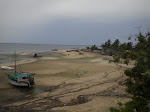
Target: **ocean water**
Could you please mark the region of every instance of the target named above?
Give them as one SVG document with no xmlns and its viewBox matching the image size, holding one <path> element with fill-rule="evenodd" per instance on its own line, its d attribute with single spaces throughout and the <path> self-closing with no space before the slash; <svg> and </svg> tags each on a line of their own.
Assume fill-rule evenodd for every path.
<svg viewBox="0 0 150 112">
<path fill-rule="evenodd" d="M 38 55 L 42 56 L 46 56 L 55 57 L 60 56 L 56 53 L 51 52 L 47 52 L 45 51 L 50 51 L 54 49 L 63 50 L 71 49 L 76 48 L 83 48 L 86 46 L 83 46 L 79 45 L 81 46 L 76 45 L 72 46 L 74 45 L 55 45 L 39 44 L 0 44 L 0 64 L 4 63 L 8 63 L 14 61 L 14 50 L 18 56 L 21 53 L 31 52 L 25 56 L 21 56 L 21 54 L 18 59 L 19 60 L 30 60 L 36 52 L 37 54 L 38 52 Z"/>
<path fill-rule="evenodd" d="M 78 45 L 55 45 L 41 44 L 2 44 L 1 42 L 0 47 L 0 54 L 13 54 L 15 50 L 18 54 L 19 53 L 31 51 L 49 51 L 54 49 L 63 50 L 71 49 L 76 48 L 82 48 L 86 46 L 82 45 L 84 46 Z"/>
</svg>

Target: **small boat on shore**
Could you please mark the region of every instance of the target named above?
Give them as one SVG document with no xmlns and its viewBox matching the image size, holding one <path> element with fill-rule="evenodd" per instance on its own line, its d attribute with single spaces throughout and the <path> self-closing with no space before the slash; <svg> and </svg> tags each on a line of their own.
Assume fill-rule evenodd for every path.
<svg viewBox="0 0 150 112">
<path fill-rule="evenodd" d="M 1 69 L 6 70 L 14 70 L 14 68 L 13 67 L 5 66 L 1 66 Z"/>
<path fill-rule="evenodd" d="M 18 73 L 20 74 L 10 75 L 8 76 L 9 80 L 10 83 L 15 86 L 21 86 L 26 87 L 24 86 L 28 87 L 32 87 L 34 84 L 34 82 L 33 73 Z"/>
<path fill-rule="evenodd" d="M 51 51 L 58 51 L 58 49 L 54 49 Z"/>
<path fill-rule="evenodd" d="M 28 73 L 22 73 L 24 72 L 17 73 L 16 70 L 16 53 L 14 53 L 15 61 L 15 74 L 11 75 L 8 75 L 9 81 L 12 85 L 17 86 L 19 86 L 26 87 L 24 86 L 28 87 L 32 87 L 34 84 L 34 80 L 33 75 L 34 75 L 32 72 Z"/>
</svg>

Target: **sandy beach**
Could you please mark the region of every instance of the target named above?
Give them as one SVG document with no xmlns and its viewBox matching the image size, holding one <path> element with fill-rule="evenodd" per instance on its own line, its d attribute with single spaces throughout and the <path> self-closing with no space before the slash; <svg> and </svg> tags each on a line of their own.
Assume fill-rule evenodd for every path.
<svg viewBox="0 0 150 112">
<path fill-rule="evenodd" d="M 17 94 L 21 96 L 16 100 L 10 99 L 13 97 L 18 97 L 14 95 L 13 91 L 15 87 L 9 84 L 7 77 L 4 70 L 0 70 L 0 76 L 1 76 L 0 80 L 2 84 L 0 84 L 0 89 L 2 90 L 9 89 L 10 98 L 9 98 L 0 102 L 0 111 L 7 111 L 5 110 L 14 111 L 21 111 L 19 110 L 28 111 L 28 110 L 35 111 L 58 112 L 109 112 L 109 107 L 113 106 L 117 106 L 117 102 L 124 102 L 129 100 L 128 96 L 125 91 L 125 88 L 123 84 L 124 79 L 126 78 L 123 72 L 126 68 L 122 66 L 118 66 L 113 63 L 109 63 L 109 60 L 113 58 L 109 56 L 104 56 L 88 52 L 82 52 L 82 53 L 71 51 L 73 52 L 66 52 L 66 50 L 62 50 L 58 51 L 54 51 L 54 53 L 61 53 L 60 57 L 53 57 L 43 56 L 28 62 L 21 63 L 22 68 L 24 72 L 31 72 L 35 73 L 34 80 L 35 78 L 35 86 L 33 89 L 37 91 L 30 90 L 30 93 L 26 94 L 22 93 L 27 90 L 25 89 L 19 88 L 14 92 L 22 90 L 20 91 L 24 91 Z M 4 93 L 0 93 L 1 97 L 6 95 L 8 95 Z"/>
</svg>

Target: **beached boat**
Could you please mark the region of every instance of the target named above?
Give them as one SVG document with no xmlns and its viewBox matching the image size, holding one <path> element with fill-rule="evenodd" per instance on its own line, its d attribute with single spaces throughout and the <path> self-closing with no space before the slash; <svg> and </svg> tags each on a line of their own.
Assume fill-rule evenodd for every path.
<svg viewBox="0 0 150 112">
<path fill-rule="evenodd" d="M 9 81 L 12 85 L 17 86 L 25 86 L 32 87 L 34 84 L 34 80 L 33 76 L 34 74 L 32 72 L 28 73 L 21 73 L 23 72 L 17 73 L 16 70 L 16 53 L 15 55 L 15 74 L 11 75 L 8 75 Z"/>
<path fill-rule="evenodd" d="M 6 70 L 14 70 L 14 68 L 13 67 L 5 66 L 1 66 L 1 69 Z"/>
<path fill-rule="evenodd" d="M 15 86 L 26 86 L 31 87 L 35 84 L 34 83 L 33 73 L 18 73 L 20 74 L 10 75 L 8 76 L 9 80 L 10 83 Z"/>
<path fill-rule="evenodd" d="M 51 51 L 58 51 L 58 49 L 54 49 Z"/>
</svg>

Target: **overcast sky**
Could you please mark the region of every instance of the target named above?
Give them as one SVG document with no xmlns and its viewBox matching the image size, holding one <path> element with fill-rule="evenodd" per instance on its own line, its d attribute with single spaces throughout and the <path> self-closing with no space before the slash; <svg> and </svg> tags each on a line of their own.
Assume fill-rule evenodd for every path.
<svg viewBox="0 0 150 112">
<path fill-rule="evenodd" d="M 123 42 L 127 41 L 128 36 L 132 34 L 136 34 L 138 31 L 138 27 L 142 26 L 140 31 L 146 32 L 148 27 L 150 30 L 150 0 L 0 0 L 0 43 L 19 43 L 52 44 L 79 45 L 91 45 L 95 44 L 99 45 L 109 39 L 113 41 L 118 38 Z"/>
</svg>

